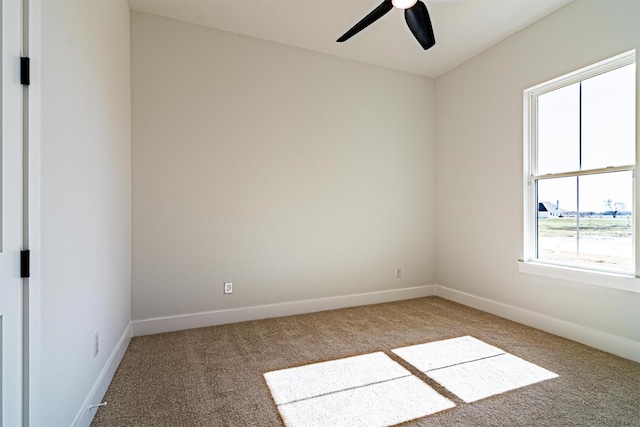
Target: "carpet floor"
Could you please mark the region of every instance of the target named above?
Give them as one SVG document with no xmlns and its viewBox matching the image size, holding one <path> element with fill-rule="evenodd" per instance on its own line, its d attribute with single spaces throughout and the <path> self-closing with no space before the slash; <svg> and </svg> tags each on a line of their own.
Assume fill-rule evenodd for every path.
<svg viewBox="0 0 640 427">
<path fill-rule="evenodd" d="M 225 325 L 133 338 L 104 399 L 109 404 L 99 409 L 91 426 L 213 426 L 217 427 L 280 426 L 284 424 L 263 375 L 268 372 L 320 362 L 381 351 L 457 406 L 401 424 L 407 426 L 640 426 L 640 364 L 541 331 L 436 297 L 429 297 L 397 302 Z M 557 374 L 556 378 L 467 403 L 395 354 L 391 350 L 414 345 L 460 337 L 469 335 Z"/>
</svg>

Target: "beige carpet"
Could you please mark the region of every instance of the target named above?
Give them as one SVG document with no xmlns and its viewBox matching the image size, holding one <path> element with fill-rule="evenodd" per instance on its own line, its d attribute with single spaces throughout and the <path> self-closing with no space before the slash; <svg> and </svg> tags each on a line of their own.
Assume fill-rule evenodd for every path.
<svg viewBox="0 0 640 427">
<path fill-rule="evenodd" d="M 242 323 L 134 338 L 105 397 L 109 405 L 99 409 L 92 426 L 284 426 L 263 375 L 268 372 L 320 362 L 382 351 L 443 396 L 455 403 L 455 407 L 402 424 L 408 426 L 640 426 L 640 364 L 472 309 L 435 297 Z M 394 354 L 391 350 L 418 344 L 466 336 L 471 336 L 555 373 L 559 377 L 495 395 L 472 403 L 467 403 Z"/>
</svg>

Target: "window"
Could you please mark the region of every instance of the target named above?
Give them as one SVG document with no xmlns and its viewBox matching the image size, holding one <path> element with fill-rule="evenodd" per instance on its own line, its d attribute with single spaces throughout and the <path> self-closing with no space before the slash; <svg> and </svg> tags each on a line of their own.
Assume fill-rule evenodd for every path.
<svg viewBox="0 0 640 427">
<path fill-rule="evenodd" d="M 540 85 L 525 91 L 525 261 L 580 269 L 616 273 L 631 276 L 636 276 L 634 220 L 635 216 L 636 110 L 636 75 L 635 52 L 632 51 Z"/>
</svg>

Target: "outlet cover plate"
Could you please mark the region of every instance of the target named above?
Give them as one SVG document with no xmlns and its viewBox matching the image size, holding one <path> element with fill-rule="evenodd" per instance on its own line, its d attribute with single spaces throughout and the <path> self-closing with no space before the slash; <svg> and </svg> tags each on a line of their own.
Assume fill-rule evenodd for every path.
<svg viewBox="0 0 640 427">
<path fill-rule="evenodd" d="M 233 286 L 232 282 L 225 282 L 224 285 L 224 294 L 231 294 L 233 290 Z"/>
</svg>

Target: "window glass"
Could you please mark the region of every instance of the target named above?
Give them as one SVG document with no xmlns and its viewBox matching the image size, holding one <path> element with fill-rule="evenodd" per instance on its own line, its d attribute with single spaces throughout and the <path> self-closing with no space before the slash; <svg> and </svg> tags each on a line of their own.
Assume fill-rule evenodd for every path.
<svg viewBox="0 0 640 427">
<path fill-rule="evenodd" d="M 538 180 L 538 202 L 537 225 L 538 235 L 537 258 L 546 261 L 562 263 L 568 263 L 575 262 L 577 258 L 577 177 L 572 177 Z"/>
<path fill-rule="evenodd" d="M 609 173 L 583 176 L 579 177 L 579 197 L 580 205 L 578 259 L 580 263 L 589 266 L 629 272 L 633 272 L 633 217 L 632 213 L 633 201 L 633 180 L 631 171 Z"/>
<path fill-rule="evenodd" d="M 538 124 L 537 128 L 538 156 L 538 174 L 544 174 L 548 173 L 574 171 L 579 169 L 580 129 L 580 84 L 578 83 L 538 96 Z"/>
<path fill-rule="evenodd" d="M 581 140 L 582 150 L 582 169 L 604 168 L 611 166 L 623 166 L 634 162 L 635 150 L 635 63 L 620 68 L 583 81 L 582 86 L 582 136 Z"/>
<path fill-rule="evenodd" d="M 633 180 L 631 171 L 540 180 L 538 184 L 538 212 L 537 225 L 538 235 L 537 258 L 542 261 L 566 264 L 576 264 L 591 268 L 602 268 L 631 272 L 633 267 L 633 225 L 632 220 Z"/>
</svg>

